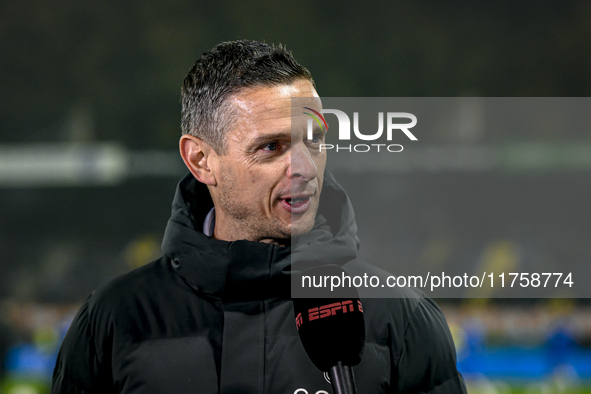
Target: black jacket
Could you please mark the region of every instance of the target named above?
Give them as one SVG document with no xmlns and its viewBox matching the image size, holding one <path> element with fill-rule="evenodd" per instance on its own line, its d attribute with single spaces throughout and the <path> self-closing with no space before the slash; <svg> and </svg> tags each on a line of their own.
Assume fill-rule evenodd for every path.
<svg viewBox="0 0 591 394">
<path fill-rule="evenodd" d="M 224 242 L 207 237 L 201 231 L 206 214 L 213 205 L 206 188 L 189 175 L 179 184 L 163 243 L 164 257 L 116 279 L 91 295 L 78 312 L 62 344 L 53 377 L 52 393 L 216 393 L 323 394 L 332 392 L 329 384 L 308 358 L 297 334 L 289 291 L 290 248 L 248 241 Z M 444 316 L 434 302 L 416 290 L 405 290 L 404 297 L 363 300 L 366 329 L 366 345 L 361 363 L 354 370 L 359 394 L 396 393 L 465 393 L 464 383 L 456 368 L 454 345 Z M 386 273 L 357 259 L 357 240 L 353 212 L 347 196 L 328 173 L 322 193 L 321 214 L 314 229 L 303 237 L 305 247 L 297 255 L 309 261 L 329 252 L 350 275 L 367 274 L 385 277 Z M 338 216 L 331 210 L 322 210 L 327 206 L 338 207 Z"/>
</svg>

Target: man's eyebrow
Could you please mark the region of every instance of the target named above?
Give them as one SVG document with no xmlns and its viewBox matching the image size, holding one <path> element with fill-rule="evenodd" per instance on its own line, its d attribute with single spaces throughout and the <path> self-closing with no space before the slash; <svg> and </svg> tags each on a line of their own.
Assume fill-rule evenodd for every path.
<svg viewBox="0 0 591 394">
<path fill-rule="evenodd" d="M 280 139 L 291 138 L 291 132 L 289 131 L 286 131 L 282 132 L 275 132 L 257 136 L 253 138 L 252 138 L 251 142 L 255 143 L 260 142 L 264 142 L 272 140 Z"/>
</svg>

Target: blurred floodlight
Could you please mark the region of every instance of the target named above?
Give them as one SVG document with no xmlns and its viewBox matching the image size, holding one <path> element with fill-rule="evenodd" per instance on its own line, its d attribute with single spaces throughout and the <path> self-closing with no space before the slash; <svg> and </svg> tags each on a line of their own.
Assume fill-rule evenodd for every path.
<svg viewBox="0 0 591 394">
<path fill-rule="evenodd" d="M 126 175 L 128 165 L 127 154 L 124 148 L 117 144 L 111 143 L 94 143 L 90 144 L 72 143 L 65 143 L 61 144 L 34 144 L 6 145 L 0 146 L 0 186 L 25 187 L 67 186 L 74 185 L 107 185 L 116 183 L 122 180 Z"/>
<path fill-rule="evenodd" d="M 128 177 L 145 176 L 170 176 L 176 178 L 185 172 L 177 152 L 159 151 L 130 152 L 121 145 L 116 143 L 61 143 L 59 144 L 26 144 L 0 145 L 0 187 L 108 186 L 120 183 Z"/>
</svg>

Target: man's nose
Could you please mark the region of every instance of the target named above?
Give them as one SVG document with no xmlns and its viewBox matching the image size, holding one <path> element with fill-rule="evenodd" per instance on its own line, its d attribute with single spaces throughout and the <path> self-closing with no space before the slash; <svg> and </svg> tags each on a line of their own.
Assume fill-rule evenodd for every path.
<svg viewBox="0 0 591 394">
<path fill-rule="evenodd" d="M 311 156 L 308 148 L 302 143 L 292 146 L 289 170 L 288 176 L 291 178 L 300 178 L 304 181 L 310 181 L 317 177 L 318 171 L 315 163 Z"/>
</svg>

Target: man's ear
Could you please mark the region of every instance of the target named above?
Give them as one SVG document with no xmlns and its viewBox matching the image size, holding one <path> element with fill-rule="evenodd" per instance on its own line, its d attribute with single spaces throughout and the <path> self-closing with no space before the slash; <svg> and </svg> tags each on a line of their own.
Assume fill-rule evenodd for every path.
<svg viewBox="0 0 591 394">
<path fill-rule="evenodd" d="M 185 133 L 181 138 L 179 143 L 180 153 L 184 163 L 197 180 L 209 186 L 216 186 L 217 182 L 216 183 L 215 175 L 211 167 L 211 163 L 215 154 L 214 150 L 206 143 L 197 137 Z"/>
</svg>

